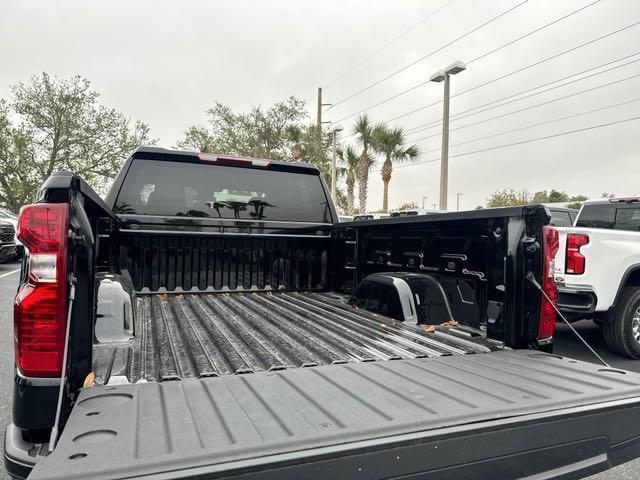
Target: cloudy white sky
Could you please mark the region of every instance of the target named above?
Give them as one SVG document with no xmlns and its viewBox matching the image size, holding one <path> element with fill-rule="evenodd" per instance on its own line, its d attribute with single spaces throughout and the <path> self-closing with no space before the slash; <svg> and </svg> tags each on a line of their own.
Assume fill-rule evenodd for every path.
<svg viewBox="0 0 640 480">
<path fill-rule="evenodd" d="M 91 80 L 103 103 L 149 124 L 162 145 L 172 146 L 189 125 L 204 122 L 204 111 L 217 100 L 241 111 L 258 104 L 268 105 L 292 95 L 308 98 L 310 118 L 314 118 L 316 87 L 324 86 L 442 5 L 438 12 L 340 80 L 325 89 L 325 102 L 336 103 L 514 6 L 524 0 L 401 0 L 91 1 L 26 1 L 0 3 L 0 97 L 10 96 L 10 85 L 43 70 L 61 76 L 80 74 Z M 455 205 L 455 193 L 463 193 L 463 207 L 471 208 L 483 203 L 491 191 L 507 187 L 532 191 L 554 188 L 595 197 L 606 191 L 622 195 L 640 193 L 640 120 L 564 136 L 450 159 L 449 203 Z M 452 115 L 636 53 L 627 59 L 587 73 L 598 75 L 451 123 L 451 129 L 639 74 L 640 61 L 612 69 L 640 58 L 640 24 L 588 46 L 451 99 Z M 459 146 L 463 142 L 640 98 L 640 76 L 559 101 L 451 132 L 452 155 L 640 116 L 640 101 Z M 469 61 L 595 0 L 529 0 L 494 22 L 367 91 L 324 112 L 325 119 L 337 121 L 428 79 L 430 74 L 456 60 Z M 468 69 L 451 80 L 453 95 L 640 20 L 639 0 L 602 0 L 567 19 L 470 64 Z M 434 203 L 438 196 L 439 161 L 396 169 L 391 182 L 390 206 L 407 201 Z M 431 83 L 368 111 L 373 120 L 386 120 L 442 98 L 442 84 Z M 439 126 L 408 136 L 418 141 L 423 161 L 439 158 Z M 441 118 L 441 104 L 392 122 L 409 129 Z M 370 208 L 381 205 L 382 184 L 376 172 L 370 186 Z M 355 116 L 341 121 L 348 134 Z"/>
</svg>

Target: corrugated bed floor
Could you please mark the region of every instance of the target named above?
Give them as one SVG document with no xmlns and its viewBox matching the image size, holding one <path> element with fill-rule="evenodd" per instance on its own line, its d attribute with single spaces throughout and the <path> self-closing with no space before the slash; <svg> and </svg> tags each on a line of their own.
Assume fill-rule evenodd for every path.
<svg viewBox="0 0 640 480">
<path fill-rule="evenodd" d="M 439 328 L 434 332 L 427 333 L 422 327 L 411 325 L 349 306 L 344 298 L 328 293 L 310 292 L 262 293 L 247 294 L 191 294 L 158 294 L 142 296 L 135 341 L 127 344 L 103 345 L 95 348 L 94 367 L 98 378 L 116 383 L 125 379 L 134 383 L 141 379 L 152 381 L 203 377 L 343 363 L 391 360 L 485 352 L 492 350 L 486 340 L 460 327 Z"/>
</svg>

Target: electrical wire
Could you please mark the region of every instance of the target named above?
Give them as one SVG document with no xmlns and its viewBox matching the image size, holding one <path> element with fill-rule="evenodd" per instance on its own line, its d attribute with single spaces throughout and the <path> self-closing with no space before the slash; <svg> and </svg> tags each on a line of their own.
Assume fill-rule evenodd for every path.
<svg viewBox="0 0 640 480">
<path fill-rule="evenodd" d="M 640 77 L 640 73 L 628 77 L 603 84 L 577 92 L 536 104 L 502 114 L 475 122 L 463 125 L 449 130 L 451 131 L 455 131 L 481 124 L 518 113 L 520 113 L 535 108 L 553 103 L 562 100 L 593 91 L 613 85 L 636 78 Z M 436 133 L 427 136 L 412 140 L 412 142 L 417 142 L 440 135 L 440 133 Z"/>
<path fill-rule="evenodd" d="M 545 136 L 533 138 L 521 141 L 498 145 L 472 151 L 451 155 L 449 155 L 449 159 L 456 158 L 499 149 L 526 144 L 530 143 L 564 136 L 610 126 L 638 120 L 640 120 L 640 116 L 636 116 L 621 120 L 595 125 L 588 127 L 567 131 Z M 427 160 L 394 166 L 394 170 L 401 168 L 411 167 L 422 164 L 437 162 L 441 160 L 439 157 Z M 376 170 L 372 172 L 378 172 L 381 170 Z"/>
<path fill-rule="evenodd" d="M 451 4 L 454 0 L 449 0 L 425 16 L 410 27 L 406 29 L 392 39 L 381 47 L 367 56 L 362 60 L 326 84 L 323 88 L 327 88 L 338 82 L 374 57 L 378 55 L 407 34 L 428 20 L 436 14 Z"/>
<path fill-rule="evenodd" d="M 527 33 L 517 38 L 503 44 L 470 60 L 466 62 L 467 66 L 476 61 L 486 57 L 518 42 L 568 18 L 600 2 L 602 0 L 596 0 L 592 2 L 550 22 Z M 426 80 L 385 99 L 371 105 L 336 121 L 339 122 L 346 120 L 352 117 L 368 111 L 379 106 L 402 96 L 430 83 L 431 83 L 431 80 Z M 442 102 L 441 101 L 428 105 L 431 106 Z"/>
<path fill-rule="evenodd" d="M 423 56 L 417 59 L 388 75 L 344 98 L 336 102 L 327 109 L 327 111 L 359 95 L 380 84 L 428 58 L 433 55 L 488 25 L 526 3 L 529 0 L 522 0 L 521 2 L 483 23 L 477 26 L 451 41 L 443 45 Z"/>
<path fill-rule="evenodd" d="M 544 93 L 590 78 L 610 72 L 616 69 L 640 62 L 640 58 L 614 67 L 606 70 L 598 72 L 561 84 L 550 87 L 543 90 L 539 90 L 544 87 L 593 70 L 596 70 L 628 58 L 635 56 L 640 55 L 640 51 L 580 72 L 569 75 L 557 80 L 525 90 L 479 106 L 459 112 L 451 116 L 451 120 L 456 121 L 465 118 L 497 108 Z M 414 134 L 427 129 L 442 125 L 442 120 L 436 120 L 408 129 L 405 133 L 408 135 Z M 536 90 L 540 91 L 523 96 L 518 96 L 522 95 Z M 497 105 L 492 105 L 500 102 L 504 102 Z"/>
<path fill-rule="evenodd" d="M 634 27 L 640 25 L 640 19 L 630 24 L 608 33 L 563 51 L 530 64 L 494 78 L 451 96 L 452 99 L 498 81 L 552 60 L 612 36 Z M 435 105 L 442 103 L 442 99 L 440 101 L 419 107 L 413 110 L 409 111 L 387 120 L 389 122 L 397 120 L 418 112 Z"/>
<path fill-rule="evenodd" d="M 640 97 L 630 100 L 573 114 L 560 117 L 550 120 L 531 124 L 513 129 L 507 130 L 493 134 L 481 137 L 477 137 L 466 141 L 460 142 L 450 145 L 451 148 L 460 146 L 509 134 L 562 121 L 590 114 L 599 112 L 633 103 L 640 101 Z M 422 151 L 426 153 L 440 150 L 440 147 Z"/>
</svg>

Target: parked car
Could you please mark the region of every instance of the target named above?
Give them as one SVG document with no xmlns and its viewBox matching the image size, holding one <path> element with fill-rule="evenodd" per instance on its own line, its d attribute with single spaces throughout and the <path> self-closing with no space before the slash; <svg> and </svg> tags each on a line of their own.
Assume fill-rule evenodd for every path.
<svg viewBox="0 0 640 480">
<path fill-rule="evenodd" d="M 7 220 L 0 218 L 0 264 L 14 259 L 16 255 L 15 232 L 14 226 Z"/>
<path fill-rule="evenodd" d="M 558 307 L 572 320 L 591 318 L 601 325 L 607 345 L 613 351 L 634 358 L 640 358 L 640 198 L 615 198 L 586 201 L 580 210 L 574 227 L 559 228 L 559 249 L 555 261 L 555 279 L 559 287 Z"/>
<path fill-rule="evenodd" d="M 40 189 L 37 203 L 22 208 L 19 220 L 20 238 L 28 248 L 14 309 L 16 370 L 13 419 L 5 434 L 5 458 L 9 474 L 33 480 L 155 478 L 313 479 L 338 478 L 578 478 L 638 456 L 640 452 L 640 384 L 632 374 L 544 353 L 552 348 L 556 312 L 540 292 L 556 296 L 551 267 L 558 239 L 544 207 L 530 206 L 338 223 L 336 212 L 316 166 L 141 147 L 126 161 L 104 201 L 80 178 L 67 172 L 52 175 Z"/>
<path fill-rule="evenodd" d="M 17 221 L 18 217 L 13 213 L 9 210 L 0 208 L 0 219 L 8 222 L 12 224 L 15 230 L 17 228 Z M 16 252 L 14 256 L 18 258 L 22 258 L 24 251 L 24 247 L 15 235 L 14 240 L 15 248 Z"/>
<path fill-rule="evenodd" d="M 365 213 L 363 214 L 358 214 L 354 215 L 353 220 L 353 221 L 372 220 L 376 220 L 380 219 L 389 218 L 391 214 L 387 213 Z"/>
</svg>

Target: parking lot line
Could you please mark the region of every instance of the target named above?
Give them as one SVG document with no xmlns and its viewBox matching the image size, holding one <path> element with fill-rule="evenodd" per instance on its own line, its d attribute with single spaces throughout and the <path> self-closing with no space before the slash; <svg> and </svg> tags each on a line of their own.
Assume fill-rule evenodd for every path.
<svg viewBox="0 0 640 480">
<path fill-rule="evenodd" d="M 21 269 L 17 269 L 10 271 L 2 274 L 1 273 L 0 278 L 3 278 L 10 275 L 15 273 L 20 272 Z"/>
</svg>

